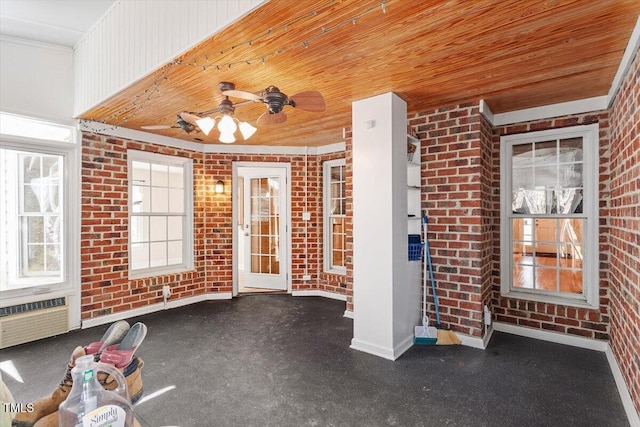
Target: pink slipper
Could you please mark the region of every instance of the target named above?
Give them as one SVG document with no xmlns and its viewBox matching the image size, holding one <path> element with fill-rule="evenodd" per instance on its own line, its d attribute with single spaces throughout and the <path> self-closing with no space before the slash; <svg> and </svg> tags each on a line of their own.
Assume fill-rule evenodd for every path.
<svg viewBox="0 0 640 427">
<path fill-rule="evenodd" d="M 123 368 L 131 363 L 134 353 L 145 338 L 147 331 L 147 327 L 142 323 L 138 322 L 131 327 L 126 335 L 119 344 L 115 344 L 108 347 L 103 350 L 100 356 L 100 362 L 107 363 L 113 365 L 118 368 Z"/>
<path fill-rule="evenodd" d="M 109 346 L 120 343 L 130 329 L 129 323 L 123 320 L 114 323 L 110 326 L 99 341 L 93 342 L 86 346 L 85 347 L 85 352 L 87 355 L 99 353 Z"/>
</svg>

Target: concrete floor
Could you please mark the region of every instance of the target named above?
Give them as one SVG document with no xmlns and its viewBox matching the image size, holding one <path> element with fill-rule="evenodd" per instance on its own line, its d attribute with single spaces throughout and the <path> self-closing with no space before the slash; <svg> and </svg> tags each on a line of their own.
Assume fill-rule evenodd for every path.
<svg viewBox="0 0 640 427">
<path fill-rule="evenodd" d="M 249 295 L 225 301 L 211 301 L 134 318 L 129 322 L 142 321 L 148 326 L 148 336 L 136 354 L 145 361 L 143 373 L 145 396 L 164 389 L 168 391 L 150 400 L 142 400 L 135 408 L 143 427 L 171 425 L 187 427 L 226 426 L 627 426 L 628 422 L 604 353 L 581 349 L 496 332 L 486 351 L 460 346 L 415 346 L 394 362 L 349 349 L 353 321 L 343 317 L 344 303 L 317 297 L 293 297 L 286 295 Z M 12 360 L 25 381 L 21 384 L 3 373 L 4 379 L 17 402 L 26 403 L 50 393 L 62 377 L 70 353 L 75 346 L 97 340 L 106 329 L 106 325 L 1 350 L 0 361 Z"/>
</svg>

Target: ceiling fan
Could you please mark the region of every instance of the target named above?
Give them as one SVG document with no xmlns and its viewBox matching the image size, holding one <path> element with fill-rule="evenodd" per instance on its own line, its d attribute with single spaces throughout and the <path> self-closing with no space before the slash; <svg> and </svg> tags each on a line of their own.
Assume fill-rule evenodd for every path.
<svg viewBox="0 0 640 427">
<path fill-rule="evenodd" d="M 180 128 L 186 132 L 201 131 L 207 136 L 217 123 L 220 131 L 220 141 L 226 143 L 235 142 L 234 132 L 239 128 L 245 140 L 254 134 L 257 129 L 246 122 L 241 122 L 232 116 L 236 107 L 252 103 L 262 103 L 266 104 L 268 111 L 262 114 L 257 121 L 258 126 L 278 124 L 287 121 L 287 116 L 282 110 L 287 106 L 313 112 L 322 112 L 326 110 L 326 104 L 323 96 L 317 91 L 306 91 L 298 93 L 289 97 L 274 86 L 270 86 L 263 90 L 253 93 L 235 89 L 235 84 L 228 82 L 220 82 L 217 87 L 225 97 L 217 108 L 202 112 L 182 112 L 177 115 L 176 125 L 147 125 L 140 128 L 147 130 L 152 130 L 174 128 Z M 245 100 L 234 104 L 228 97 L 244 99 Z M 222 117 L 214 118 L 209 116 L 215 113 L 220 113 Z"/>
</svg>

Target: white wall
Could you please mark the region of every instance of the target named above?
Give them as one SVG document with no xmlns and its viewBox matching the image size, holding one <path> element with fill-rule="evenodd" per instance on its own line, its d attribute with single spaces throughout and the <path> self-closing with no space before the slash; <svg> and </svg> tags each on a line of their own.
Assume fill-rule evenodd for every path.
<svg viewBox="0 0 640 427">
<path fill-rule="evenodd" d="M 75 95 L 74 116 L 79 115 L 167 63 L 187 50 L 243 16 L 264 2 L 264 0 L 119 0 L 74 48 L 75 83 Z"/>
<path fill-rule="evenodd" d="M 2 111 L 50 120 L 66 124 L 72 124 L 73 106 L 73 51 L 68 48 L 2 37 L 0 41 L 0 110 Z"/>
</svg>

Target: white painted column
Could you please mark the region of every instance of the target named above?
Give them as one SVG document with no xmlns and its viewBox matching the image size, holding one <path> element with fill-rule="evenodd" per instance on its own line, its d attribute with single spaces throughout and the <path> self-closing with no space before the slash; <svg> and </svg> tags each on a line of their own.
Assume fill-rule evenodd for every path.
<svg viewBox="0 0 640 427">
<path fill-rule="evenodd" d="M 408 262 L 407 245 L 407 109 L 405 101 L 391 92 L 353 103 L 353 270 L 354 336 L 351 343 L 351 348 L 394 360 L 413 345 L 413 329 L 419 322 L 420 287 L 419 280 L 420 262 Z"/>
</svg>

